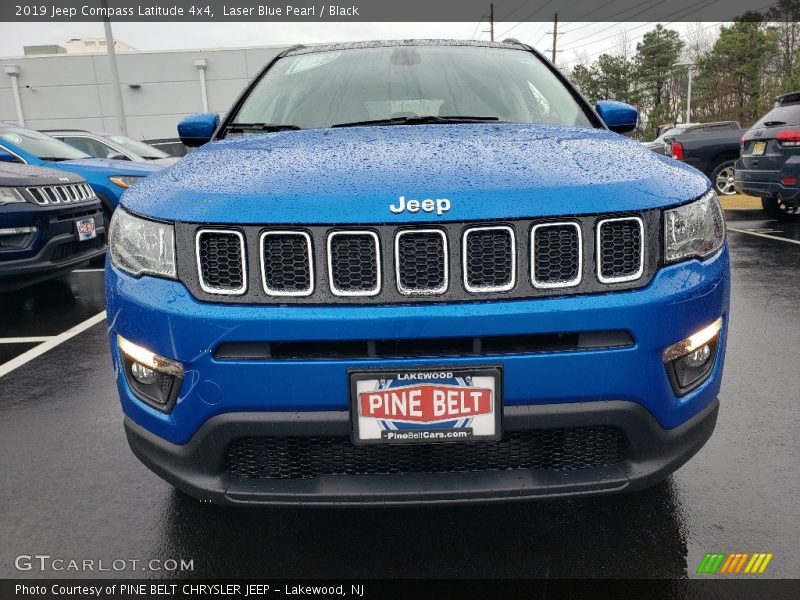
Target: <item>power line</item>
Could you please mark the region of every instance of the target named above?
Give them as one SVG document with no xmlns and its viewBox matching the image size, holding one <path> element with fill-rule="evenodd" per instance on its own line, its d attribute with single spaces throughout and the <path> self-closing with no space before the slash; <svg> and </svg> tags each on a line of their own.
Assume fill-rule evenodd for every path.
<svg viewBox="0 0 800 600">
<path fill-rule="evenodd" d="M 476 27 L 470 39 L 475 39 L 475 37 L 478 32 L 478 30 L 480 27 L 484 17 L 482 17 L 481 20 L 478 21 L 476 25 Z"/>
<path fill-rule="evenodd" d="M 618 0 L 609 0 L 609 1 L 582 15 L 574 19 L 573 22 L 578 21 L 591 14 Z M 607 17 L 609 19 L 642 5 L 648 4 L 653 0 L 645 0 L 645 1 L 612 14 Z M 582 25 L 566 31 L 563 33 L 571 33 L 589 26 L 601 24 L 606 25 L 604 22 L 589 22 Z"/>
<path fill-rule="evenodd" d="M 581 44 L 574 45 L 564 49 L 566 50 L 572 50 L 619 36 L 619 33 L 613 35 Z M 681 14 L 680 17 L 685 17 L 705 8 L 720 1 L 721 0 L 711 0 L 698 6 L 686 14 Z M 642 25 L 637 26 L 624 31 L 626 33 L 645 27 L 652 26 L 655 22 L 651 21 Z M 682 12 L 687 8 L 685 7 L 664 15 L 665 18 Z M 591 37 L 590 36 L 585 36 L 574 41 L 576 42 Z M 676 21 L 673 21 L 666 24 L 674 23 Z"/>
<path fill-rule="evenodd" d="M 611 46 L 600 51 L 585 55 L 587 58 L 593 56 L 599 55 L 604 53 L 614 48 L 614 46 Z M 725 21 L 721 21 L 709 25 L 700 29 L 703 30 L 718 26 L 727 22 Z M 651 48 L 660 46 L 664 44 L 669 42 L 669 40 L 663 40 L 652 45 Z M 576 59 L 563 63 L 562 66 L 566 66 L 578 62 L 583 59 Z M 630 41 L 636 40 L 645 36 L 650 32 L 646 32 L 643 34 L 635 37 Z M 679 34 L 679 37 L 683 38 L 686 34 L 682 35 Z"/>
<path fill-rule="evenodd" d="M 552 0 L 548 0 L 544 4 L 538 7 L 532 12 L 515 25 L 513 26 L 498 37 L 503 38 L 509 33 L 523 23 L 528 21 L 532 16 L 544 8 L 548 5 L 554 1 Z"/>
</svg>

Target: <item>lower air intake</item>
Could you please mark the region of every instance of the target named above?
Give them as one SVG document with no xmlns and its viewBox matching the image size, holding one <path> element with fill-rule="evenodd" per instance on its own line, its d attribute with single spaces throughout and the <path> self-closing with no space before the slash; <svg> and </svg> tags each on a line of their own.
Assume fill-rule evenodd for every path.
<svg viewBox="0 0 800 600">
<path fill-rule="evenodd" d="M 515 470 L 564 471 L 612 466 L 626 459 L 626 447 L 624 435 L 620 429 L 608 426 L 509 431 L 498 441 L 405 445 L 354 445 L 348 437 L 246 437 L 235 440 L 228 448 L 225 463 L 227 474 L 237 478 L 280 479 L 303 479 L 337 475 L 506 471 Z"/>
</svg>

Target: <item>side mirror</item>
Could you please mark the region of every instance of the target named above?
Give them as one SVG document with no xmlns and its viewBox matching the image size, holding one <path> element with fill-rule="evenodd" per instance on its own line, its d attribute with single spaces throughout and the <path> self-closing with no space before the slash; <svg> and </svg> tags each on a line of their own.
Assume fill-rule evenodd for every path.
<svg viewBox="0 0 800 600">
<path fill-rule="evenodd" d="M 178 134 L 182 143 L 189 147 L 195 147 L 204 145 L 210 141 L 219 124 L 219 114 L 208 112 L 206 113 L 197 113 L 189 116 L 180 121 L 177 126 Z"/>
<path fill-rule="evenodd" d="M 597 103 L 595 109 L 601 118 L 610 130 L 619 133 L 624 133 L 632 131 L 636 127 L 638 119 L 638 113 L 635 108 L 625 103 L 609 100 L 604 100 Z"/>
<path fill-rule="evenodd" d="M 125 155 L 121 154 L 113 154 L 106 157 L 109 158 L 107 159 L 114 160 L 130 161 L 133 160 L 129 157 Z"/>
<path fill-rule="evenodd" d="M 0 162 L 13 163 L 18 161 L 17 157 L 5 150 L 0 148 Z"/>
</svg>

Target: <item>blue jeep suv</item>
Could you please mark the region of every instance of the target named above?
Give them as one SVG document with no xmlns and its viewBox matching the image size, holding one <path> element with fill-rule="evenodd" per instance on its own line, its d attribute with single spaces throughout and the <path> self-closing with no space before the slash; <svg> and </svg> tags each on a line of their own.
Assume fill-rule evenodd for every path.
<svg viewBox="0 0 800 600">
<path fill-rule="evenodd" d="M 398 504 L 503 500 L 635 490 L 662 480 L 699 450 L 715 428 L 728 318 L 729 260 L 720 205 L 706 176 L 618 134 L 636 127 L 636 110 L 617 102 L 601 102 L 593 109 L 547 59 L 519 42 L 401 41 L 291 48 L 267 65 L 220 122 L 215 114 L 192 115 L 178 126 L 184 143 L 201 147 L 167 171 L 151 176 L 126 192 L 112 222 L 106 276 L 110 343 L 129 445 L 143 462 L 172 485 L 203 500 L 228 504 Z"/>
</svg>

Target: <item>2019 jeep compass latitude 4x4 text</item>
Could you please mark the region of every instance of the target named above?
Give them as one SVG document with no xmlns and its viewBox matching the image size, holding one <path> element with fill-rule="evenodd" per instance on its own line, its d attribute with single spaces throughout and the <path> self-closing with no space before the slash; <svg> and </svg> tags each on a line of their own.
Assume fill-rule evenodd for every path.
<svg viewBox="0 0 800 600">
<path fill-rule="evenodd" d="M 110 341 L 130 446 L 143 463 L 180 489 L 203 499 L 230 504 L 424 503 L 501 500 L 633 490 L 656 483 L 689 459 L 709 439 L 716 421 L 728 314 L 729 260 L 720 205 L 704 175 L 617 135 L 636 126 L 636 110 L 620 103 L 602 102 L 593 110 L 546 59 L 522 44 L 433 41 L 348 44 L 289 49 L 267 65 L 221 122 L 212 114 L 190 116 L 178 127 L 185 143 L 203 146 L 164 173 L 154 174 L 126 192 L 112 222 L 106 279 Z"/>
</svg>

